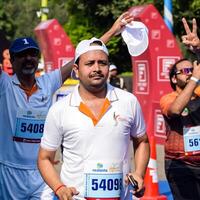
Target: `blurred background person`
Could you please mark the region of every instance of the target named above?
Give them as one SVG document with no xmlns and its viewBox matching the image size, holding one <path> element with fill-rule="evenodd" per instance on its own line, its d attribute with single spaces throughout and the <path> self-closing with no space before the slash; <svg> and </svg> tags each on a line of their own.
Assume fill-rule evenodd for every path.
<svg viewBox="0 0 200 200">
<path fill-rule="evenodd" d="M 127 90 L 127 88 L 125 84 L 124 78 L 123 77 L 119 77 L 118 75 L 118 71 L 116 65 L 112 64 L 110 64 L 109 69 L 109 77 L 108 81 L 112 86 L 125 90 Z"/>
</svg>

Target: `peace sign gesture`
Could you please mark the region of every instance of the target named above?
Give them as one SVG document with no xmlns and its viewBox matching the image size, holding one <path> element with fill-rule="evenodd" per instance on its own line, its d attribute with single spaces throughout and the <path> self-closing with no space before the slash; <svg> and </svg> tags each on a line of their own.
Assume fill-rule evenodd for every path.
<svg viewBox="0 0 200 200">
<path fill-rule="evenodd" d="M 183 44 L 184 44 L 188 47 L 189 47 L 190 50 L 196 52 L 196 50 L 200 48 L 200 41 L 197 34 L 197 25 L 195 17 L 192 21 L 192 31 L 191 31 L 187 22 L 185 18 L 182 18 L 182 21 L 184 26 L 185 32 L 186 30 L 186 35 L 184 35 L 182 36 L 182 40 Z"/>
</svg>

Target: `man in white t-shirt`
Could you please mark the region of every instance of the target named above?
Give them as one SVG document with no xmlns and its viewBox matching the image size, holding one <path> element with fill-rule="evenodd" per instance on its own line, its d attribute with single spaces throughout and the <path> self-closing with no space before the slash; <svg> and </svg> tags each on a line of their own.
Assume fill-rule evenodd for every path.
<svg viewBox="0 0 200 200">
<path fill-rule="evenodd" d="M 138 184 L 138 188 L 131 192 L 137 196 L 144 188 L 144 177 L 149 157 L 149 144 L 144 121 L 139 102 L 133 94 L 111 86 L 107 81 L 109 70 L 108 50 L 103 42 L 95 37 L 89 40 L 84 40 L 79 43 L 75 52 L 75 62 L 72 75 L 79 79 L 79 83 L 72 93 L 53 105 L 50 109 L 45 123 L 44 134 L 42 138 L 38 161 L 39 169 L 44 179 L 53 190 L 59 199 L 71 199 L 75 194 L 88 200 L 101 199 L 112 199 L 114 200 L 126 198 L 128 190 L 124 182 L 128 182 L 126 174 L 132 175 Z M 62 143 L 63 149 L 63 163 L 60 178 L 54 168 L 52 162 L 54 159 L 56 151 Z M 129 152 L 130 139 L 133 139 L 134 150 L 135 171 L 131 173 L 130 157 Z"/>
</svg>

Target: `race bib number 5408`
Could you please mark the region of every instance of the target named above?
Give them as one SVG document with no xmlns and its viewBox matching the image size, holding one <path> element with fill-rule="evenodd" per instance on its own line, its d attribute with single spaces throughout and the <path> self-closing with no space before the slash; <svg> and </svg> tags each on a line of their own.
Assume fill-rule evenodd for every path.
<svg viewBox="0 0 200 200">
<path fill-rule="evenodd" d="M 17 113 L 17 121 L 16 125 L 15 132 L 14 140 L 20 142 L 31 142 L 35 143 L 40 142 L 40 140 L 43 134 L 44 128 L 44 124 L 46 116 L 47 111 L 37 111 L 25 110 L 19 109 Z"/>
</svg>

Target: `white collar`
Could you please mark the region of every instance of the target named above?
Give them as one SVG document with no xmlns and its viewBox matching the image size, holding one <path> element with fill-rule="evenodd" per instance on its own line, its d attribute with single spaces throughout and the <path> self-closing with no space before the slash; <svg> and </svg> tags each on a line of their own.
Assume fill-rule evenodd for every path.
<svg viewBox="0 0 200 200">
<path fill-rule="evenodd" d="M 82 101 L 81 97 L 80 96 L 78 88 L 79 88 L 79 84 L 77 85 L 76 85 L 72 93 L 71 92 L 70 102 L 70 106 L 73 106 L 78 107 Z M 110 102 L 117 101 L 118 99 L 116 92 L 116 88 L 111 85 L 108 82 L 107 84 L 107 92 L 106 97 Z"/>
</svg>

